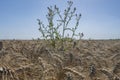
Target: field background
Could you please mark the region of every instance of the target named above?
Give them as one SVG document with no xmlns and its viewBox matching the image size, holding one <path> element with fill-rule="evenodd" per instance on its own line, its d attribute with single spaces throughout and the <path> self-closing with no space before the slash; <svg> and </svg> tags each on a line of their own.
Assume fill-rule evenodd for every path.
<svg viewBox="0 0 120 80">
<path fill-rule="evenodd" d="M 77 44 L 74 48 L 70 47 L 70 49 L 68 44 L 65 45 L 69 47 L 64 51 L 53 49 L 46 45 L 45 42 L 46 41 L 38 40 L 3 40 L 1 41 L 0 42 L 0 80 L 120 80 L 120 79 L 118 79 L 120 75 L 120 40 L 85 40 L 77 41 L 76 40 Z"/>
</svg>

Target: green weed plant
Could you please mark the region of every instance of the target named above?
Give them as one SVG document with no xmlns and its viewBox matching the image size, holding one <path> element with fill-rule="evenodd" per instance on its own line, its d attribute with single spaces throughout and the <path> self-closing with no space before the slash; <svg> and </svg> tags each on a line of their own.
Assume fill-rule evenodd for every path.
<svg viewBox="0 0 120 80">
<path fill-rule="evenodd" d="M 52 46 L 52 47 L 56 48 L 59 41 L 59 44 L 62 44 L 60 45 L 62 50 L 64 50 L 64 47 L 66 46 L 64 46 L 66 42 L 70 42 L 73 41 L 74 37 L 79 35 L 80 34 L 76 34 L 76 30 L 77 30 L 79 25 L 79 21 L 81 17 L 81 14 L 76 14 L 76 7 L 72 8 L 73 2 L 71 1 L 66 2 L 68 3 L 68 7 L 63 11 L 63 15 L 60 11 L 59 9 L 55 4 L 54 8 L 53 6 L 48 7 L 47 10 L 48 8 L 48 12 L 46 16 L 46 17 L 48 21 L 48 25 L 46 27 L 40 19 L 36 19 L 38 20 L 39 30 L 42 35 L 43 39 L 47 40 Z M 69 27 L 68 25 L 73 22 L 70 21 L 74 18 L 75 18 L 75 25 L 73 27 Z M 69 31 L 72 33 L 67 34 L 67 35 L 66 37 L 66 32 L 67 32 Z M 57 16 L 57 20 L 56 18 Z"/>
</svg>

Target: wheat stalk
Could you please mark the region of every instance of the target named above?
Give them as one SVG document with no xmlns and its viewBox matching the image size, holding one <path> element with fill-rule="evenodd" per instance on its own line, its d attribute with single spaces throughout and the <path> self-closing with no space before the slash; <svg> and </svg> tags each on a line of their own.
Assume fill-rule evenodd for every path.
<svg viewBox="0 0 120 80">
<path fill-rule="evenodd" d="M 109 79 L 109 80 L 113 80 L 113 76 L 109 71 L 105 69 L 103 69 L 99 70 L 106 75 Z"/>
<path fill-rule="evenodd" d="M 63 71 L 64 73 L 69 72 L 73 73 L 73 74 L 78 76 L 82 78 L 85 78 L 82 74 L 70 68 L 67 68 L 67 67 L 63 69 Z"/>
<path fill-rule="evenodd" d="M 45 80 L 58 80 L 54 77 L 46 77 Z"/>
</svg>

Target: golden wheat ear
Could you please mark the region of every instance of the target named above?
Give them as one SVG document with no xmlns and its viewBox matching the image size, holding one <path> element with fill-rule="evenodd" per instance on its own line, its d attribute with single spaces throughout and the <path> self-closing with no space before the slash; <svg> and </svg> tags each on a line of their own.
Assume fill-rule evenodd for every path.
<svg viewBox="0 0 120 80">
<path fill-rule="evenodd" d="M 120 69 L 120 62 L 116 64 L 113 69 L 112 72 L 116 75 L 119 73 Z"/>
<path fill-rule="evenodd" d="M 73 73 L 75 76 L 78 76 L 82 78 L 83 80 L 85 77 L 85 76 L 78 72 L 70 68 L 67 68 L 67 67 L 63 69 L 63 71 L 64 73 L 69 72 Z"/>
<path fill-rule="evenodd" d="M 105 69 L 101 69 L 100 71 L 107 76 L 109 80 L 113 80 L 113 76 L 114 77 L 110 71 Z"/>
</svg>

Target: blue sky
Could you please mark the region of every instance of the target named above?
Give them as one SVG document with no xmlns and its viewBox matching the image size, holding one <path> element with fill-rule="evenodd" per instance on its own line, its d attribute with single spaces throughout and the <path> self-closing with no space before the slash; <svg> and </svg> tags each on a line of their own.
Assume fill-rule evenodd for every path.
<svg viewBox="0 0 120 80">
<path fill-rule="evenodd" d="M 62 11 L 64 10 L 67 4 L 67 0 L 0 0 L 0 39 L 29 39 L 36 38 L 40 37 L 40 33 L 38 30 L 39 27 L 36 19 L 41 19 L 45 24 L 46 22 L 47 6 L 54 5 L 56 4 L 60 9 Z M 72 5 L 77 8 L 77 13 L 81 13 L 82 15 L 81 19 L 80 20 L 80 24 L 78 30 L 78 32 L 83 32 L 85 36 L 84 37 L 84 38 L 89 39 L 89 38 L 94 39 L 109 39 L 120 38 L 120 0 L 73 0 L 74 4 Z"/>
</svg>

